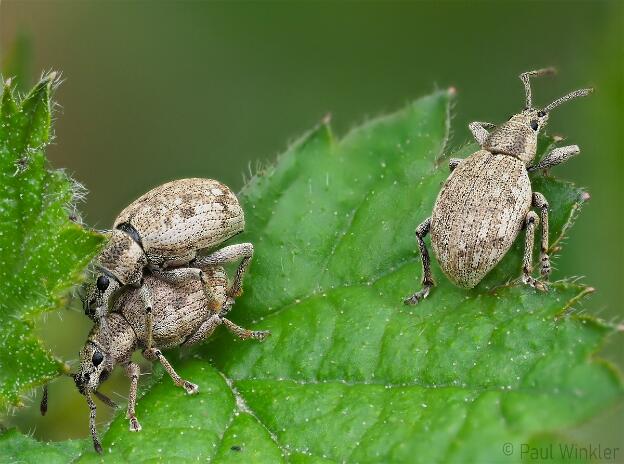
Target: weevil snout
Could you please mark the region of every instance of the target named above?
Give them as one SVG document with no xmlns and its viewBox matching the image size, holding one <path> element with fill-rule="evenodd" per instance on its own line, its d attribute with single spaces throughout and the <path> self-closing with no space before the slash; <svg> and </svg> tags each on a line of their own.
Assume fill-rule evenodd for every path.
<svg viewBox="0 0 624 464">
<path fill-rule="evenodd" d="M 75 383 L 80 393 L 85 395 L 96 390 L 102 382 L 108 378 L 113 368 L 110 356 L 99 347 L 89 341 L 83 348 L 80 353 L 80 371 L 73 375 Z"/>
</svg>

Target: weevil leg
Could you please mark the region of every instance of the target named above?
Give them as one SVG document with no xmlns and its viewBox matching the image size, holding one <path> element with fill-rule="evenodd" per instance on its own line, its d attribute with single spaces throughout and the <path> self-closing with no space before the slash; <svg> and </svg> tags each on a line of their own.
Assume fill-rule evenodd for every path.
<svg viewBox="0 0 624 464">
<path fill-rule="evenodd" d="M 183 344 L 185 346 L 189 346 L 199 342 L 206 339 L 212 335 L 217 327 L 223 323 L 222 319 L 219 315 L 215 314 L 204 321 L 201 326 L 197 329 L 195 333 L 190 336 Z"/>
<path fill-rule="evenodd" d="M 543 283 L 531 276 L 533 269 L 533 251 L 535 236 L 535 230 L 539 223 L 539 216 L 533 211 L 529 211 L 525 220 L 525 247 L 523 260 L 522 277 L 522 282 L 535 288 L 541 291 L 545 291 L 547 288 Z"/>
<path fill-rule="evenodd" d="M 154 360 L 158 360 L 170 376 L 176 386 L 183 387 L 188 394 L 195 394 L 199 391 L 199 387 L 195 384 L 183 379 L 176 373 L 174 369 L 171 365 L 163 355 L 160 350 L 156 348 L 151 348 L 153 349 L 143 351 L 143 356 L 150 361 Z"/>
<path fill-rule="evenodd" d="M 229 331 L 237 336 L 242 340 L 253 339 L 262 341 L 267 338 L 270 334 L 270 332 L 265 330 L 257 331 L 253 331 L 239 326 L 234 323 L 226 318 L 222 318 L 222 323 L 226 326 Z"/>
<path fill-rule="evenodd" d="M 88 391 L 85 396 L 90 410 L 89 422 L 89 426 L 95 451 L 99 454 L 102 454 L 102 447 L 97 434 L 96 421 L 97 408 L 95 403 L 90 393 Z"/>
<path fill-rule="evenodd" d="M 126 365 L 126 374 L 130 379 L 130 388 L 129 395 L 126 418 L 129 419 L 129 431 L 137 432 L 141 430 L 141 426 L 136 417 L 135 409 L 139 377 L 140 375 L 140 367 L 135 363 L 131 362 Z"/>
<path fill-rule="evenodd" d="M 452 173 L 453 172 L 455 168 L 459 165 L 461 161 L 464 161 L 461 159 L 455 158 L 451 158 L 449 161 L 449 169 Z"/>
<path fill-rule="evenodd" d="M 416 232 L 416 236 L 421 257 L 423 272 L 422 284 L 423 288 L 419 291 L 415 293 L 410 297 L 404 300 L 404 304 L 416 304 L 428 296 L 431 288 L 435 285 L 431 273 L 431 266 L 429 254 L 426 246 L 424 242 L 424 237 L 429 233 L 431 222 L 431 216 L 417 227 Z"/>
<path fill-rule="evenodd" d="M 482 146 L 485 142 L 489 134 L 487 129 L 491 129 L 496 127 L 494 124 L 486 122 L 472 122 L 469 124 L 469 128 L 473 136 L 479 145 Z"/>
<path fill-rule="evenodd" d="M 580 153 L 580 148 L 576 145 L 572 145 L 568 146 L 560 147 L 554 149 L 550 152 L 537 164 L 529 167 L 527 170 L 531 172 L 542 169 L 546 169 L 565 162 Z"/>
<path fill-rule="evenodd" d="M 204 294 L 210 308 L 214 311 L 219 311 L 221 308 L 221 303 L 216 295 L 213 294 L 202 270 L 195 267 L 184 267 L 168 270 L 153 270 L 152 272 L 161 279 L 171 283 L 180 283 L 187 282 L 190 280 L 197 279 L 201 281 Z"/>
<path fill-rule="evenodd" d="M 242 286 L 244 275 L 248 267 L 253 256 L 254 250 L 253 244 L 249 243 L 244 243 L 227 246 L 207 256 L 198 258 L 191 264 L 196 267 L 201 268 L 208 266 L 220 265 L 234 262 L 240 259 L 242 259 L 237 269 L 234 281 L 228 291 L 228 296 L 235 298 L 242 294 Z"/>
<path fill-rule="evenodd" d="M 140 289 L 140 295 L 144 306 L 146 318 L 145 326 L 146 330 L 146 345 L 148 349 L 152 349 L 153 339 L 153 304 L 151 291 L 148 286 L 142 283 Z"/>
<path fill-rule="evenodd" d="M 550 259 L 548 254 L 549 242 L 549 212 L 548 214 L 549 205 L 544 195 L 538 192 L 533 192 L 533 206 L 539 209 L 541 225 L 540 256 L 540 273 L 543 277 L 547 277 L 551 271 Z"/>
</svg>

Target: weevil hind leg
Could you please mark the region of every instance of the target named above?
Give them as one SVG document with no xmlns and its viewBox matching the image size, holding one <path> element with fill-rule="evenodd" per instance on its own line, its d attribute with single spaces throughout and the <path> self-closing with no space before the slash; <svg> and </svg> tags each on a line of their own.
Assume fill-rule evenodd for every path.
<svg viewBox="0 0 624 464">
<path fill-rule="evenodd" d="M 143 356 L 150 361 L 158 360 L 172 379 L 175 385 L 184 388 L 188 394 L 196 394 L 199 390 L 198 386 L 180 377 L 175 370 L 164 356 L 160 350 L 156 348 L 151 348 L 153 349 L 143 351 Z"/>
<path fill-rule="evenodd" d="M 203 268 L 207 266 L 221 265 L 234 262 L 240 259 L 242 259 L 236 271 L 236 275 L 232 284 L 228 291 L 228 296 L 232 298 L 238 298 L 242 293 L 242 289 L 243 279 L 246 272 L 253 257 L 254 249 L 253 244 L 249 243 L 242 243 L 224 247 L 207 256 L 198 258 L 193 263 L 193 267 Z"/>
<path fill-rule="evenodd" d="M 541 225 L 540 254 L 540 273 L 543 277 L 547 277 L 551 272 L 551 265 L 548 253 L 549 245 L 549 212 L 548 214 L 549 204 L 544 195 L 538 192 L 533 192 L 533 206 L 539 210 Z"/>
<path fill-rule="evenodd" d="M 161 279 L 174 284 L 187 282 L 191 280 L 196 279 L 201 281 L 204 294 L 210 308 L 215 311 L 219 310 L 221 306 L 221 303 L 216 295 L 214 295 L 203 271 L 196 267 L 183 267 L 169 270 L 153 270 L 152 272 Z"/>
<path fill-rule="evenodd" d="M 141 430 L 141 426 L 138 420 L 137 420 L 135 411 L 138 386 L 138 382 L 140 374 L 140 368 L 137 363 L 129 362 L 126 367 L 126 375 L 131 379 L 126 418 L 129 419 L 129 430 L 133 432 L 137 432 Z"/>
<path fill-rule="evenodd" d="M 535 236 L 535 231 L 539 223 L 539 216 L 533 211 L 529 211 L 525 220 L 525 246 L 522 271 L 522 282 L 541 291 L 546 291 L 547 289 L 546 285 L 533 277 L 532 278 L 533 264 L 533 251 Z"/>
<path fill-rule="evenodd" d="M 428 296 L 432 287 L 435 285 L 431 273 L 431 265 L 428 250 L 424 242 L 424 237 L 430 232 L 431 216 L 417 227 L 416 232 L 416 236 L 421 257 L 423 272 L 422 284 L 423 288 L 404 300 L 404 303 L 412 305 L 416 304 Z"/>
<path fill-rule="evenodd" d="M 265 330 L 255 331 L 243 328 L 237 325 L 231 321 L 225 318 L 222 318 L 222 322 L 229 331 L 237 336 L 242 340 L 253 339 L 257 340 L 262 341 L 267 338 L 270 334 L 270 332 Z"/>
</svg>

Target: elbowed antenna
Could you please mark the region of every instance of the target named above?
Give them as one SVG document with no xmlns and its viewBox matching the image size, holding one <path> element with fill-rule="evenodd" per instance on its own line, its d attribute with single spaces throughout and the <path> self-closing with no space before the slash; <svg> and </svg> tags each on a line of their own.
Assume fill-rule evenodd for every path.
<svg viewBox="0 0 624 464">
<path fill-rule="evenodd" d="M 48 389 L 48 384 L 43 385 L 43 392 L 42 399 L 40 405 L 40 412 L 43 417 L 47 413 L 48 405 L 48 398 L 49 394 Z M 111 399 L 106 395 L 96 390 L 93 392 L 98 399 L 108 406 L 114 409 L 118 409 L 118 405 Z M 75 374 L 70 373 L 64 374 L 75 379 Z"/>
<path fill-rule="evenodd" d="M 532 108 L 532 95 L 530 83 L 530 77 L 535 76 L 535 77 L 547 75 L 552 75 L 556 74 L 556 69 L 553 67 L 549 67 L 536 70 L 525 72 L 519 76 L 524 85 L 526 98 L 525 103 L 526 108 L 528 109 Z"/>
<path fill-rule="evenodd" d="M 581 89 L 571 92 L 564 96 L 554 101 L 545 107 L 543 111 L 547 113 L 553 109 L 559 106 L 565 102 L 575 98 L 582 97 L 586 96 L 593 92 L 593 88 L 588 88 L 584 89 Z"/>
</svg>

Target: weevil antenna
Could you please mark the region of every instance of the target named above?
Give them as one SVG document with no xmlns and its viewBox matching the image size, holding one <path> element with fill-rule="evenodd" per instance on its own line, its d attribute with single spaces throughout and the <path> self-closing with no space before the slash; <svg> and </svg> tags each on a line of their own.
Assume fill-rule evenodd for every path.
<svg viewBox="0 0 624 464">
<path fill-rule="evenodd" d="M 46 413 L 48 408 L 48 384 L 46 383 L 43 387 L 43 392 L 42 399 L 40 405 L 40 412 L 43 417 Z"/>
<path fill-rule="evenodd" d="M 548 105 L 542 110 L 547 113 L 553 109 L 559 106 L 565 102 L 579 97 L 583 97 L 588 95 L 593 92 L 593 88 L 584 88 L 586 89 L 581 89 L 571 92 L 564 96 L 559 98 Z"/>
<path fill-rule="evenodd" d="M 526 72 L 524 72 L 519 76 L 524 85 L 526 98 L 525 103 L 526 110 L 532 108 L 532 95 L 530 83 L 530 77 L 536 76 L 535 77 L 547 75 L 552 75 L 556 74 L 556 70 L 554 67 L 545 68 Z"/>
<path fill-rule="evenodd" d="M 97 453 L 102 454 L 102 447 L 99 440 L 97 433 L 96 424 L 96 415 L 97 409 L 90 392 L 88 390 L 85 394 L 86 400 L 90 410 L 89 425 L 94 447 Z"/>
<path fill-rule="evenodd" d="M 96 390 L 95 389 L 94 393 L 98 399 L 99 399 L 105 404 L 110 407 L 114 409 L 117 409 L 118 405 L 111 399 L 106 395 Z"/>
</svg>

